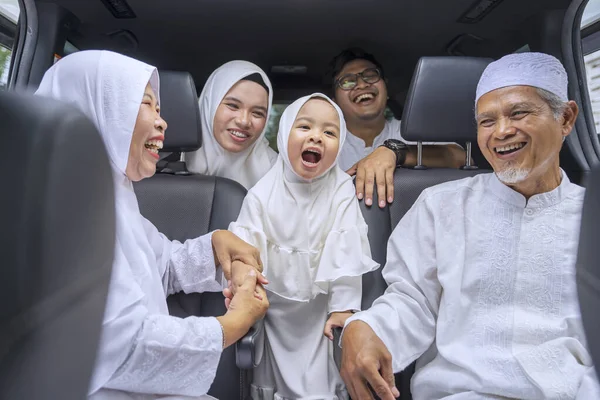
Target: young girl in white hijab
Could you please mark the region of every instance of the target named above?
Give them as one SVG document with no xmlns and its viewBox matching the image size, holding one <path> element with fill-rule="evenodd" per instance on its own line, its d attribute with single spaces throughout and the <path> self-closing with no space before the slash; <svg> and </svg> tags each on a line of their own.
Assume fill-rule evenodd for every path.
<svg viewBox="0 0 600 400">
<path fill-rule="evenodd" d="M 262 360 L 255 370 L 252 391 L 252 399 L 320 399 L 324 400 L 347 399 L 347 394 L 332 356 L 332 327 L 342 327 L 351 313 L 360 309 L 362 289 L 362 275 L 379 267 L 371 258 L 366 226 L 355 195 L 351 177 L 337 166 L 337 160 L 345 138 L 346 130 L 342 112 L 330 99 L 321 94 L 314 94 L 295 101 L 285 110 L 280 121 L 278 137 L 279 156 L 274 166 L 249 192 L 245 200 L 238 220 L 230 225 L 230 230 L 260 249 L 265 275 L 269 281 L 267 288 L 270 304 L 265 320 L 265 346 Z"/>
<path fill-rule="evenodd" d="M 182 290 L 186 292 L 219 291 L 223 288 L 218 280 L 222 273 L 215 268 L 215 261 L 220 261 L 226 277 L 231 271 L 230 260 L 240 258 L 250 265 L 258 262 L 257 251 L 230 233 L 217 232 L 181 243 L 169 240 L 140 214 L 132 182 L 153 176 L 167 125 L 159 113 L 159 77 L 155 68 L 127 57 L 107 51 L 83 51 L 64 58 L 47 71 L 36 94 L 71 103 L 80 109 L 95 123 L 105 144 L 113 169 L 117 218 L 115 255 L 109 292 L 102 329 L 102 337 L 90 389 L 91 399 L 150 399 L 171 394 L 179 399 L 188 397 L 203 398 L 212 383 L 223 348 L 239 339 L 266 309 L 266 293 L 262 300 L 253 296 L 257 279 L 256 271 L 237 267 L 245 286 L 233 312 L 217 318 L 176 318 L 168 315 L 166 296 Z"/>
<path fill-rule="evenodd" d="M 262 69 L 250 62 L 237 60 L 226 63 L 214 71 L 208 79 L 199 98 L 202 132 L 202 147 L 197 151 L 184 154 L 189 172 L 229 178 L 238 182 L 248 189 L 266 174 L 277 158 L 277 153 L 270 148 L 268 142 L 264 137 L 272 103 L 273 92 L 270 81 Z"/>
</svg>

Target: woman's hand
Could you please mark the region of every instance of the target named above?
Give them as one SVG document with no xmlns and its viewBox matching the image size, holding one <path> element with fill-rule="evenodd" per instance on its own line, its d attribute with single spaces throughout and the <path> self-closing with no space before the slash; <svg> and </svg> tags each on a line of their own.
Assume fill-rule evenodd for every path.
<svg viewBox="0 0 600 400">
<path fill-rule="evenodd" d="M 217 230 L 212 235 L 212 244 L 215 261 L 215 264 L 221 265 L 224 275 L 227 280 L 232 280 L 232 262 L 239 261 L 256 269 L 259 283 L 266 284 L 269 282 L 262 275 L 263 268 L 258 249 L 241 239 L 231 232 L 224 230 Z"/>
<path fill-rule="evenodd" d="M 347 319 L 353 315 L 349 310 L 344 312 L 332 312 L 329 317 L 327 321 L 323 332 L 325 336 L 332 340 L 334 339 L 333 332 L 333 328 L 343 328 L 345 323 Z"/>
<path fill-rule="evenodd" d="M 265 315 L 269 305 L 266 293 L 257 281 L 257 273 L 255 269 L 249 268 L 242 284 L 238 287 L 235 295 L 231 298 L 228 309 L 225 315 L 217 318 L 223 327 L 225 348 L 242 338 L 255 323 Z M 255 291 L 260 295 L 260 299 L 255 296 Z M 236 268 L 237 261 L 233 261 L 234 268 Z"/>
</svg>

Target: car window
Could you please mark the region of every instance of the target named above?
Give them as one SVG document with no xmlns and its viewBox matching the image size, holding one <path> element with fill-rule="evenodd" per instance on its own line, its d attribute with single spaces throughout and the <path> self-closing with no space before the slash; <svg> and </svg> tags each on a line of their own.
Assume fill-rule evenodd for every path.
<svg viewBox="0 0 600 400">
<path fill-rule="evenodd" d="M 9 79 L 12 51 L 16 35 L 19 16 L 20 12 L 19 5 L 17 0 L 0 0 L 0 91 L 6 88 Z"/>
<path fill-rule="evenodd" d="M 272 105 L 271 113 L 269 117 L 269 121 L 267 123 L 266 132 L 265 136 L 268 141 L 270 146 L 273 150 L 278 151 L 277 146 L 277 135 L 279 124 L 280 119 L 282 114 L 289 104 L 276 103 Z"/>
<path fill-rule="evenodd" d="M 600 50 L 596 50 L 596 51 L 585 56 L 584 57 L 587 79 L 587 85 L 596 128 L 596 132 L 600 132 Z"/>
<path fill-rule="evenodd" d="M 54 54 L 54 64 L 58 61 L 63 57 L 68 55 L 79 51 L 80 50 L 71 43 L 72 42 L 66 41 L 63 50 L 63 54 L 62 56 L 58 54 Z"/>
<path fill-rule="evenodd" d="M 584 51 L 584 60 L 586 71 L 587 86 L 589 93 L 595 124 L 596 132 L 600 132 L 600 42 L 597 37 L 600 33 L 600 0 L 590 0 L 586 6 L 583 14 L 581 23 L 582 35 L 584 39 L 583 47 Z"/>
</svg>

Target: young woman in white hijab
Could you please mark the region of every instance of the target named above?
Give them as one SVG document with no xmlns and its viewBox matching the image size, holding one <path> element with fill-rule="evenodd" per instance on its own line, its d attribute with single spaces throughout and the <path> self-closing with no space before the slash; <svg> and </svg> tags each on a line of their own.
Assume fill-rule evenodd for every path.
<svg viewBox="0 0 600 400">
<path fill-rule="evenodd" d="M 277 158 L 277 153 L 270 148 L 268 142 L 264 137 L 265 129 L 271 109 L 273 93 L 270 81 L 262 69 L 250 62 L 237 60 L 226 63 L 214 71 L 208 79 L 199 98 L 202 133 L 202 146 L 199 150 L 184 154 L 189 172 L 229 178 L 238 182 L 248 189 L 266 174 Z"/>
<path fill-rule="evenodd" d="M 184 319 L 169 316 L 165 299 L 170 294 L 182 290 L 186 292 L 219 291 L 223 288 L 219 281 L 222 273 L 214 265 L 220 261 L 225 276 L 231 277 L 231 259 L 258 266 L 260 262 L 257 250 L 233 235 L 220 231 L 181 243 L 169 240 L 140 214 L 132 182 L 153 176 L 167 124 L 159 115 L 159 78 L 155 68 L 133 59 L 108 51 L 83 51 L 64 58 L 47 71 L 36 94 L 68 102 L 79 108 L 94 122 L 102 137 L 111 161 L 115 182 L 117 226 L 114 264 L 103 325 L 103 331 L 95 370 L 90 387 L 90 396 L 94 399 L 151 399 L 166 396 L 204 398 L 214 378 L 222 349 L 240 338 L 267 309 L 266 294 L 260 299 L 253 295 L 255 290 L 261 291 L 254 268 L 237 262 L 233 263 L 237 279 L 239 273 L 244 285 L 241 296 L 232 300 L 237 305 L 224 316 L 216 318 L 191 317 Z"/>
<path fill-rule="evenodd" d="M 332 327 L 342 327 L 351 313 L 360 309 L 362 289 L 362 275 L 378 268 L 378 264 L 372 260 L 367 235 L 367 226 L 360 211 L 351 177 L 336 165 L 346 134 L 346 128 L 341 110 L 326 95 L 314 94 L 295 101 L 285 110 L 280 121 L 278 136 L 279 157 L 275 165 L 249 192 L 245 200 L 238 220 L 230 225 L 230 230 L 260 249 L 265 275 L 270 282 L 267 288 L 270 306 L 265 319 L 265 347 L 261 362 L 255 370 L 252 391 L 252 399 L 344 399 L 348 397 L 333 358 Z M 240 284 L 234 280 L 231 290 Z"/>
</svg>

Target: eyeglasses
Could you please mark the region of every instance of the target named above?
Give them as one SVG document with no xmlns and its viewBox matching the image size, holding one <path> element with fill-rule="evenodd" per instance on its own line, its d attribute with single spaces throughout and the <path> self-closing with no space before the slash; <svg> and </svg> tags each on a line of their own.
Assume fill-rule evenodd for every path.
<svg viewBox="0 0 600 400">
<path fill-rule="evenodd" d="M 336 81 L 336 85 L 341 89 L 346 91 L 351 90 L 357 86 L 359 77 L 365 82 L 369 84 L 373 84 L 377 82 L 381 79 L 381 75 L 380 71 L 376 68 L 368 68 L 359 73 L 353 74 L 348 74 L 341 77 Z"/>
</svg>

